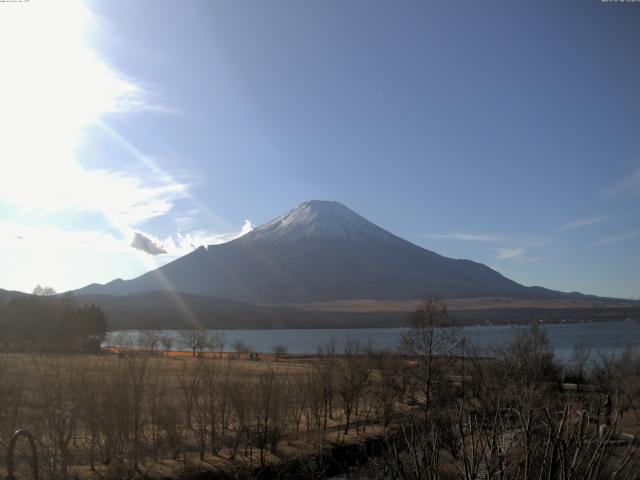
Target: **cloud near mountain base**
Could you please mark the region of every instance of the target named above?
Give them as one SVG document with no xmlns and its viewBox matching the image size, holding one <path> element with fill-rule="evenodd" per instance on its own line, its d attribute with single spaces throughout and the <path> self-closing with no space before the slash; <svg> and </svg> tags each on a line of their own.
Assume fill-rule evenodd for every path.
<svg viewBox="0 0 640 480">
<path fill-rule="evenodd" d="M 138 231 L 134 232 L 134 236 L 130 246 L 153 256 L 166 254 L 173 257 L 185 255 L 202 246 L 215 245 L 228 242 L 240 237 L 253 230 L 253 226 L 250 220 L 245 220 L 240 230 L 223 233 L 215 233 L 200 231 L 195 231 L 187 233 L 178 232 L 174 235 L 162 240 L 151 235 Z"/>
<path fill-rule="evenodd" d="M 133 240 L 131 244 L 132 247 L 147 253 L 151 255 L 155 255 L 164 254 L 168 252 L 149 238 L 143 234 L 139 232 L 135 232 Z"/>
</svg>

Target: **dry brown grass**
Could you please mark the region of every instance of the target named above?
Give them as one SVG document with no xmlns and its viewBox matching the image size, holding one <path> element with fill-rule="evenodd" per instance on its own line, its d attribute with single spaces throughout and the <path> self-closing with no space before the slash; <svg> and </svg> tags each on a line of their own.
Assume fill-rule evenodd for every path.
<svg viewBox="0 0 640 480">
<path fill-rule="evenodd" d="M 400 381 L 403 369 L 417 369 L 419 364 L 396 357 L 377 357 L 372 354 L 317 356 L 280 356 L 261 354 L 259 360 L 207 353 L 197 358 L 189 352 L 147 354 L 130 350 L 99 355 L 0 354 L 0 402 L 4 407 L 0 412 L 0 449 L 4 447 L 11 431 L 18 427 L 29 428 L 41 441 L 42 478 L 61 478 L 60 459 L 65 455 L 58 447 L 56 434 L 69 435 L 66 471 L 67 478 L 95 479 L 118 478 L 134 475 L 150 478 L 188 478 L 203 471 L 246 472 L 261 465 L 275 465 L 293 458 L 309 458 L 322 452 L 329 444 L 361 442 L 390 432 L 382 427 L 381 387 L 388 380 Z M 209 436 L 207 420 L 198 416 L 207 415 L 206 372 L 215 372 L 217 409 L 222 408 L 221 396 L 228 393 L 229 422 L 212 452 L 213 439 L 205 438 L 204 450 L 198 434 L 199 421 Z M 439 391 L 433 408 L 448 414 L 458 406 L 454 390 L 460 392 L 458 373 L 460 365 L 451 358 L 438 358 L 435 364 L 444 375 L 434 384 Z M 367 370 L 366 382 L 357 399 L 359 408 L 352 412 L 350 434 L 345 435 L 344 398 L 339 381 L 351 367 L 355 375 Z M 423 393 L 410 383 L 408 389 L 392 393 L 392 417 L 398 418 L 420 412 L 426 402 Z M 94 470 L 88 465 L 92 420 L 116 422 L 101 425 L 100 449 L 104 450 L 109 434 L 117 441 L 108 464 L 103 463 L 103 452 L 96 454 Z M 260 422 L 267 417 L 280 419 L 280 437 L 275 449 L 260 444 Z M 317 388 L 323 379 L 328 374 L 335 383 L 325 427 L 320 412 L 324 402 Z M 593 395 L 574 392 L 554 394 L 556 405 L 588 403 Z M 619 425 L 626 434 L 640 432 L 640 422 L 629 410 Z M 139 403 L 140 426 L 136 428 L 136 402 L 132 383 L 139 377 L 145 387 Z M 466 404 L 469 411 L 479 411 L 483 405 L 471 392 L 476 390 L 468 379 Z M 191 427 L 187 418 L 187 397 L 192 394 L 200 395 L 195 403 Z M 494 360 L 475 361 L 476 366 L 490 373 Z M 453 462 L 442 449 L 442 469 L 454 468 Z M 295 422 L 296 402 L 305 401 L 297 426 Z M 175 426 L 179 438 L 174 445 L 166 426 Z M 154 448 L 154 434 L 156 430 L 162 441 Z M 87 406 L 98 408 L 92 415 L 84 410 Z M 21 463 L 23 472 L 28 458 L 23 457 Z M 154 414 L 154 401 L 162 412 Z M 92 399 L 107 400 L 94 406 Z M 417 403 L 402 403 L 408 399 L 416 399 Z M 12 409 L 17 408 L 12 424 Z M 225 381 L 225 372 L 229 372 L 229 381 Z M 473 376 L 471 369 L 464 375 Z M 123 407 L 127 413 L 120 417 Z"/>
<path fill-rule="evenodd" d="M 14 400 L 18 412 L 12 422 L 7 415 L 12 399 L 2 391 L 5 408 L 1 423 L 0 449 L 5 446 L 11 431 L 19 427 L 31 430 L 41 442 L 40 456 L 45 478 L 60 475 L 59 465 L 52 467 L 50 462 L 59 461 L 55 433 L 47 420 L 46 415 L 60 416 L 61 425 L 55 424 L 66 435 L 65 422 L 77 422 L 69 431 L 67 476 L 79 478 L 117 478 L 133 470 L 152 478 L 183 477 L 199 471 L 220 469 L 226 472 L 254 468 L 262 463 L 278 463 L 287 458 L 316 454 L 330 441 L 356 442 L 381 432 L 370 424 L 366 433 L 352 428 L 350 435 L 343 435 L 343 418 L 336 402 L 325 429 L 320 432 L 313 425 L 309 412 L 305 411 L 297 428 L 286 418 L 277 452 L 261 451 L 256 443 L 243 444 L 236 405 L 227 406 L 232 419 L 218 451 L 213 455 L 208 445 L 205 452 L 199 455 L 197 431 L 187 428 L 184 416 L 186 388 L 197 369 L 216 371 L 220 378 L 228 368 L 232 378 L 226 389 L 242 389 L 248 397 L 258 396 L 266 378 L 273 374 L 286 402 L 291 402 L 298 385 L 304 385 L 306 376 L 313 370 L 314 358 L 302 363 L 294 357 L 278 357 L 263 354 L 258 361 L 228 355 L 221 358 L 216 354 L 195 357 L 189 352 L 150 355 L 129 351 L 99 355 L 0 354 L 0 368 L 2 384 L 21 393 Z M 82 405 L 74 403 L 91 387 L 90 397 L 108 396 L 115 404 L 106 406 L 107 410 L 95 412 L 97 417 L 103 417 L 109 409 L 118 409 L 119 402 L 125 401 L 131 410 L 131 392 L 122 392 L 122 398 L 114 397 L 119 391 L 100 386 L 120 381 L 125 389 L 128 381 L 125 377 L 131 373 L 127 366 L 136 361 L 144 361 L 144 376 L 145 392 L 141 402 L 143 453 L 134 465 L 128 453 L 121 457 L 115 456 L 107 466 L 96 455 L 95 470 L 89 467 L 87 457 L 90 427 L 82 415 Z M 176 416 L 174 420 L 180 430 L 180 454 L 171 455 L 169 446 L 162 447 L 157 461 L 151 449 L 152 413 L 153 382 L 158 380 L 162 383 L 163 405 L 170 406 Z M 59 405 L 49 412 L 43 396 L 45 392 Z M 247 398 L 248 408 L 260 408 L 260 400 Z M 22 461 L 22 471 L 26 465 L 26 456 Z M 244 400 L 234 397 L 236 402 Z"/>
</svg>

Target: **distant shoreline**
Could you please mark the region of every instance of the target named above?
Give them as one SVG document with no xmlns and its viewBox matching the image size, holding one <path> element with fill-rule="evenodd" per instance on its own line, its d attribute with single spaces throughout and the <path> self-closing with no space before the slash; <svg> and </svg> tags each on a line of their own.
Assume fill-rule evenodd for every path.
<svg viewBox="0 0 640 480">
<path fill-rule="evenodd" d="M 203 328 L 207 331 L 263 331 L 288 330 L 365 330 L 374 329 L 378 330 L 387 329 L 391 330 L 408 328 L 402 325 L 395 326 L 355 327 L 350 326 L 338 327 L 306 327 L 302 326 L 293 328 L 287 327 L 259 328 Z M 538 320 L 543 326 L 548 325 L 567 325 L 580 324 L 630 322 L 640 322 L 640 316 L 633 318 L 622 318 L 575 320 L 565 321 L 543 321 Z M 525 327 L 536 321 L 534 320 L 528 323 L 524 322 L 518 323 L 485 323 L 453 324 L 450 326 L 463 328 L 472 327 Z M 108 333 L 127 332 L 139 332 L 151 330 L 162 331 L 187 331 L 187 328 L 160 328 L 156 329 L 152 328 L 144 329 L 133 328 L 129 329 L 121 328 L 119 329 L 108 330 Z"/>
<path fill-rule="evenodd" d="M 339 327 L 297 327 L 293 328 L 287 327 L 259 328 L 204 328 L 204 330 L 211 331 L 264 331 L 287 330 L 363 330 L 374 329 L 378 330 L 387 329 L 391 330 L 396 329 L 403 329 L 408 327 L 401 325 L 394 326 L 356 327 L 349 326 Z M 548 325 L 567 325 L 580 324 L 628 322 L 640 322 L 640 316 L 633 318 L 622 318 L 575 320 L 565 321 L 543 321 L 538 320 L 543 326 Z M 528 323 L 524 322 L 518 323 L 485 323 L 453 324 L 450 326 L 463 328 L 472 327 L 526 327 L 534 321 Z M 118 329 L 108 330 L 108 333 L 145 331 L 149 330 L 166 331 L 185 331 L 190 329 L 184 328 L 179 328 L 139 329 L 135 328 L 127 329 L 122 328 Z"/>
<path fill-rule="evenodd" d="M 410 312 L 376 312 L 372 313 L 328 312 L 324 319 L 322 313 L 316 311 L 311 319 L 303 318 L 310 321 L 295 321 L 288 320 L 277 322 L 270 318 L 263 323 L 256 319 L 251 322 L 238 322 L 242 325 L 234 324 L 233 319 L 219 322 L 206 319 L 201 323 L 201 327 L 206 330 L 326 330 L 403 328 Z M 480 310 L 484 315 L 477 317 L 475 310 L 449 311 L 456 325 L 461 327 L 478 326 L 522 326 L 537 322 L 549 325 L 602 322 L 633 321 L 640 321 L 640 307 L 634 309 L 611 313 L 611 309 L 593 310 L 586 312 L 567 312 L 563 309 L 550 312 L 545 309 L 520 310 L 516 312 L 503 309 L 496 311 Z M 189 329 L 187 325 L 178 322 L 164 323 L 145 322 L 141 325 L 124 325 L 125 322 L 110 322 L 108 317 L 109 331 L 182 330 Z"/>
</svg>

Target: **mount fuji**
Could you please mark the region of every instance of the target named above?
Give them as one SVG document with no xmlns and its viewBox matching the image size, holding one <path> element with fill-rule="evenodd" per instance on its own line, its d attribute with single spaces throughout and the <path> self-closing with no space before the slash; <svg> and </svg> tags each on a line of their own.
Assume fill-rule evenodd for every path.
<svg viewBox="0 0 640 480">
<path fill-rule="evenodd" d="M 172 291 L 226 299 L 254 304 L 293 304 L 354 299 L 372 299 L 389 300 L 418 299 L 434 295 L 450 297 L 510 297 L 551 298 L 569 295 L 537 287 L 526 287 L 511 280 L 485 265 L 468 260 L 448 258 L 413 244 L 373 224 L 339 202 L 312 200 L 304 203 L 285 214 L 228 243 L 200 248 L 162 267 L 130 280 L 115 280 L 104 285 L 93 284 L 76 291 L 76 295 L 129 295 L 152 291 Z"/>
</svg>

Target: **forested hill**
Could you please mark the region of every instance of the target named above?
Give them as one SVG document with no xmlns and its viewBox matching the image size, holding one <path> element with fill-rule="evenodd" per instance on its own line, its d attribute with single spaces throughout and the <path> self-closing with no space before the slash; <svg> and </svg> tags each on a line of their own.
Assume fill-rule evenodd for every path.
<svg viewBox="0 0 640 480">
<path fill-rule="evenodd" d="M 94 304 L 78 304 L 71 296 L 43 296 L 22 294 L 14 296 L 6 301 L 0 301 L 0 343 L 5 350 L 90 351 L 98 351 L 107 329 L 107 322 L 101 307 Z"/>
<path fill-rule="evenodd" d="M 99 305 L 105 313 L 108 329 L 180 329 L 198 327 L 214 329 L 324 328 L 395 327 L 405 326 L 409 310 L 403 311 L 350 311 L 304 310 L 286 306 L 258 306 L 222 299 L 176 292 L 156 291 L 124 296 L 94 295 L 77 296 L 77 303 Z M 461 324 L 476 324 L 490 322 L 496 324 L 530 323 L 541 319 L 550 322 L 602 320 L 640 318 L 640 305 L 635 303 L 596 306 L 546 307 L 525 306 L 514 308 L 477 308 L 451 309 L 452 316 Z"/>
</svg>

